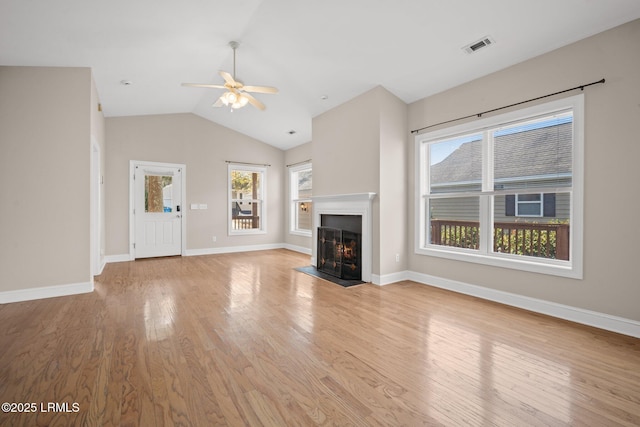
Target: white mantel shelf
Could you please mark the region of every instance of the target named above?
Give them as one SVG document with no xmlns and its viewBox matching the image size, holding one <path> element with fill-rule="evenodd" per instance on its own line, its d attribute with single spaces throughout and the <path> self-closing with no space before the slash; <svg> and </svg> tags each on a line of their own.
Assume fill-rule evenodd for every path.
<svg viewBox="0 0 640 427">
<path fill-rule="evenodd" d="M 321 196 L 312 196 L 314 217 L 313 215 L 312 246 L 312 265 L 317 265 L 317 246 L 316 242 L 317 236 L 317 229 L 321 223 L 321 215 L 352 215 L 361 216 L 362 222 L 362 280 L 366 282 L 371 282 L 372 274 L 372 264 L 373 244 L 372 227 L 373 223 L 372 218 L 372 203 L 377 193 L 364 193 L 344 194 Z"/>
<path fill-rule="evenodd" d="M 312 198 L 314 205 L 317 203 L 344 202 L 348 202 L 371 201 L 376 195 L 376 193 L 371 192 L 367 193 L 363 193 L 341 194 L 336 195 L 316 196 L 312 196 Z"/>
</svg>

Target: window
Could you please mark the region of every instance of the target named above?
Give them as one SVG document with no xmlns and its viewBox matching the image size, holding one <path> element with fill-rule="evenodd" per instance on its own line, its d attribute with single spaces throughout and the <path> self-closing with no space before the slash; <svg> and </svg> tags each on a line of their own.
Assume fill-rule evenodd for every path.
<svg viewBox="0 0 640 427">
<path fill-rule="evenodd" d="M 151 173 L 145 173 L 145 213 L 158 212 L 172 212 L 173 205 L 172 198 L 172 184 L 173 176 L 167 175 L 158 175 Z"/>
<path fill-rule="evenodd" d="M 573 97 L 416 136 L 418 191 L 416 205 L 417 253 L 576 278 L 582 276 L 582 229 L 583 95 Z"/>
<path fill-rule="evenodd" d="M 312 202 L 311 198 L 312 194 L 312 167 L 311 163 L 306 163 L 299 165 L 290 167 L 289 171 L 290 185 L 290 233 L 311 236 L 312 222 Z"/>
<path fill-rule="evenodd" d="M 229 164 L 229 219 L 229 235 L 240 234 L 245 234 L 266 233 L 266 221 L 265 208 L 266 168 L 254 166 L 240 165 Z"/>
<path fill-rule="evenodd" d="M 541 217 L 543 210 L 542 203 L 543 199 L 542 194 L 515 194 L 514 197 L 515 212 L 515 216 L 528 217 Z"/>
</svg>

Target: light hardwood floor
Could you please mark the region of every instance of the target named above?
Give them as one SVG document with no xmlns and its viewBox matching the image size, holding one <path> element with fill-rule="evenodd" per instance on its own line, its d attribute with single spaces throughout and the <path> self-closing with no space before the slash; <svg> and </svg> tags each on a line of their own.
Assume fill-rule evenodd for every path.
<svg viewBox="0 0 640 427">
<path fill-rule="evenodd" d="M 571 323 L 410 282 L 379 287 L 369 284 L 345 288 L 292 270 L 308 263 L 308 256 L 284 250 L 145 260 L 107 265 L 92 294 L 0 305 L 0 394 L 2 402 L 37 403 L 37 413 L 0 413 L 0 425 L 155 426 L 217 426 L 349 425 L 364 426 L 428 425 L 521 426 L 587 425 L 592 426 L 640 426 L 640 340 Z M 70 412 L 42 412 L 39 404 L 68 404 Z"/>
</svg>

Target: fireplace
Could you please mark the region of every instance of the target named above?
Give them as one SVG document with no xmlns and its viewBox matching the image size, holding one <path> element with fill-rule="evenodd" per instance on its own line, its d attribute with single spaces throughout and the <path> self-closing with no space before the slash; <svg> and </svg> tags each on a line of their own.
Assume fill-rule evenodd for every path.
<svg viewBox="0 0 640 427">
<path fill-rule="evenodd" d="M 313 196 L 314 215 L 313 219 L 315 243 L 312 247 L 313 256 L 311 262 L 318 269 L 321 262 L 321 251 L 326 249 L 318 244 L 320 228 L 332 228 L 342 235 L 341 246 L 337 249 L 344 265 L 345 239 L 347 240 L 347 253 L 351 258 L 351 241 L 356 240 L 356 262 L 349 262 L 347 268 L 352 270 L 354 264 L 356 272 L 362 281 L 370 282 L 372 274 L 372 203 L 376 193 L 359 193 L 328 196 Z M 336 272 L 334 274 L 342 274 L 343 269 L 340 265 L 340 273 Z M 325 265 L 328 259 L 325 255 Z M 339 263 L 336 262 L 336 270 Z"/>
<path fill-rule="evenodd" d="M 362 261 L 361 248 L 362 244 L 361 233 L 361 216 L 355 215 L 321 215 L 321 225 L 317 230 L 317 269 L 321 271 L 342 279 L 353 280 L 362 280 Z"/>
</svg>

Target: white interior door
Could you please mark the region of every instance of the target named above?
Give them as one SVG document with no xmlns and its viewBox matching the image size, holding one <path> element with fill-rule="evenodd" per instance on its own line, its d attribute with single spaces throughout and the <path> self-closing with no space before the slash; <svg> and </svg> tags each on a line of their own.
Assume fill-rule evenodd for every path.
<svg viewBox="0 0 640 427">
<path fill-rule="evenodd" d="M 135 240 L 134 242 L 135 258 L 142 258 L 180 255 L 182 251 L 182 168 L 176 167 L 153 165 L 136 165 L 134 173 L 134 193 Z"/>
</svg>

